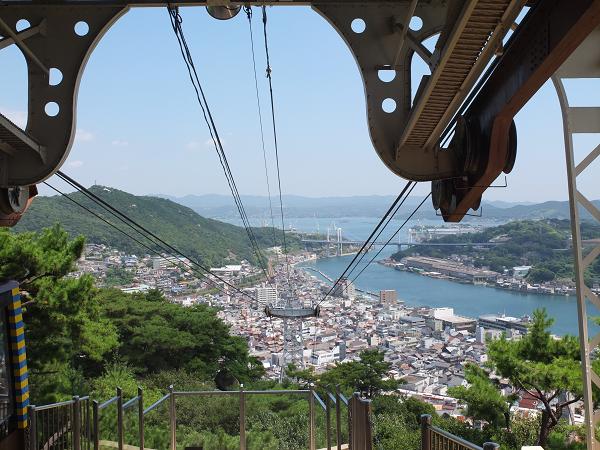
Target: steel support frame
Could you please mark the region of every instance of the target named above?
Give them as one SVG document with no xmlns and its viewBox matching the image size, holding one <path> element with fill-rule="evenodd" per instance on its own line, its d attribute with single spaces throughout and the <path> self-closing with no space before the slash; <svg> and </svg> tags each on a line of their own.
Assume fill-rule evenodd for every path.
<svg viewBox="0 0 600 450">
<path fill-rule="evenodd" d="M 283 321 L 283 338 L 284 342 L 281 363 L 280 381 L 283 381 L 288 364 L 293 364 L 300 369 L 304 368 L 303 353 L 304 347 L 302 333 L 302 326 L 303 322 L 301 318 L 296 319 L 290 318 L 285 318 Z"/>
<path fill-rule="evenodd" d="M 309 5 L 329 22 L 346 42 L 356 61 L 363 80 L 369 130 L 374 147 L 385 165 L 395 173 L 406 178 L 421 181 L 459 176 L 460 170 L 451 154 L 426 149 L 398 150 L 401 134 L 413 110 L 411 98 L 411 62 L 415 52 L 424 54 L 433 70 L 445 57 L 446 48 L 441 44 L 453 42 L 462 9 L 462 0 L 375 0 L 369 1 L 347 0 L 294 0 L 262 2 L 250 1 L 242 2 L 178 0 L 172 5 L 234 4 Z M 50 0 L 42 2 L 21 0 L 5 0 L 0 11 L 0 18 L 6 25 L 0 35 L 19 45 L 26 57 L 29 81 L 29 106 L 26 136 L 44 150 L 43 161 L 34 150 L 11 155 L 0 151 L 0 188 L 37 184 L 50 176 L 64 163 L 74 140 L 77 92 L 86 62 L 105 32 L 131 7 L 165 7 L 165 2 L 142 0 L 84 0 Z M 455 95 L 453 105 L 444 117 L 446 122 L 466 95 L 481 67 L 475 67 L 470 78 Z M 15 25 L 19 19 L 27 19 L 33 28 L 28 32 L 26 45 L 20 39 Z M 439 43 L 430 59 L 421 42 L 439 32 Z M 61 70 L 64 79 L 56 85 L 50 85 L 48 72 L 52 67 Z M 419 30 L 408 30 L 412 14 L 421 18 L 423 25 Z M 44 106 L 51 102 L 56 103 L 60 109 L 56 116 L 47 115 Z M 395 79 L 385 82 L 378 76 L 380 70 L 395 71 Z M 83 21 L 89 28 L 87 35 L 76 34 L 74 25 Z M 492 46 L 501 38 L 506 27 L 504 22 L 492 36 Z M 488 48 L 477 60 L 477 66 L 483 66 L 492 53 Z M 384 112 L 383 100 L 395 100 L 395 111 Z M 366 23 L 365 31 L 355 31 L 352 24 L 358 18 Z M 508 19 L 515 14 L 516 8 L 509 7 Z M 33 33 L 34 29 L 43 29 L 43 33 Z M 480 0 L 468 0 L 474 4 Z"/>
<path fill-rule="evenodd" d="M 600 27 L 598 27 L 569 58 L 552 77 L 558 96 L 562 113 L 569 198 L 577 300 L 577 307 L 582 370 L 587 450 L 600 449 L 600 444 L 595 438 L 595 429 L 600 419 L 600 412 L 593 409 L 593 385 L 600 389 L 600 378 L 593 369 L 591 355 L 600 343 L 600 333 L 590 339 L 588 325 L 587 303 L 589 302 L 600 309 L 600 299 L 585 283 L 585 270 L 600 257 L 600 240 L 591 240 L 591 250 L 584 254 L 584 242 L 582 238 L 581 227 L 580 206 L 588 211 L 594 220 L 600 223 L 600 210 L 588 200 L 578 187 L 577 180 L 582 173 L 592 170 L 588 167 L 600 156 L 600 142 L 579 164 L 575 164 L 574 135 L 580 133 L 600 133 L 600 105 L 593 107 L 576 107 L 570 106 L 564 82 L 565 79 L 586 78 L 594 78 L 600 81 Z"/>
<path fill-rule="evenodd" d="M 468 189 L 460 188 L 456 190 L 456 207 L 442 211 L 445 221 L 459 222 L 485 191 L 504 170 L 510 145 L 510 131 L 512 120 L 519 111 L 600 23 L 600 0 L 579 0 L 575 2 L 566 2 L 559 0 L 544 0 L 537 3 L 523 20 L 501 58 L 497 66 L 464 114 L 465 119 L 476 132 L 470 133 L 470 139 L 475 143 L 476 157 L 480 159 L 473 170 L 466 171 Z"/>
</svg>

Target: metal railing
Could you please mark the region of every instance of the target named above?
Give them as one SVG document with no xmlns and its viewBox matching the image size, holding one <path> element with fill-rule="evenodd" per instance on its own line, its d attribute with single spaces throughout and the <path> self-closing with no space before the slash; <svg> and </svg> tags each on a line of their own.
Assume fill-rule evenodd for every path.
<svg viewBox="0 0 600 450">
<path fill-rule="evenodd" d="M 87 450 L 91 449 L 92 434 L 90 426 L 90 404 L 89 397 L 75 397 L 70 400 L 37 407 L 33 405 L 28 407 L 29 425 L 28 433 L 30 450 L 65 450 L 70 449 Z"/>
<path fill-rule="evenodd" d="M 439 428 L 432 425 L 432 415 L 421 415 L 421 450 L 496 450 L 500 448 L 498 444 L 490 442 L 484 443 L 482 448 L 473 444 L 457 436 L 451 434 Z"/>
<path fill-rule="evenodd" d="M 313 389 L 305 390 L 244 390 L 243 385 L 241 385 L 239 390 L 235 391 L 174 391 L 172 386 L 169 387 L 169 393 L 155 404 L 156 406 L 168 398 L 169 399 L 170 445 L 170 450 L 176 450 L 177 442 L 176 429 L 177 425 L 176 410 L 176 400 L 178 397 L 229 396 L 239 396 L 239 422 L 240 444 L 240 450 L 246 450 L 246 399 L 248 396 L 263 395 L 300 395 L 306 397 L 309 405 L 309 418 L 308 422 L 309 436 L 309 450 L 316 450 L 315 439 L 315 393 Z"/>
<path fill-rule="evenodd" d="M 313 391 L 315 398 L 325 413 L 325 429 L 326 446 L 327 450 L 338 449 L 336 450 L 341 450 L 343 445 L 342 426 L 342 406 L 346 407 L 348 411 L 348 422 L 349 434 L 351 434 L 350 430 L 352 422 L 350 416 L 349 403 L 345 396 L 340 391 L 339 386 L 338 386 L 334 395 L 328 391 L 325 392 L 325 401 L 323 401 L 317 393 Z M 335 446 L 333 443 L 332 413 L 335 414 Z"/>
<path fill-rule="evenodd" d="M 9 435 L 10 428 L 10 422 L 13 411 L 9 396 L 5 394 L 0 394 L 0 440 Z"/>
<path fill-rule="evenodd" d="M 102 429 L 107 426 L 106 419 L 109 420 L 110 431 L 116 442 L 111 443 L 119 450 L 124 450 L 125 412 L 137 406 L 137 434 L 140 450 L 145 449 L 145 416 L 163 405 L 168 405 L 169 450 L 177 450 L 177 399 L 193 397 L 239 397 L 239 422 L 240 450 L 246 450 L 246 401 L 249 396 L 274 395 L 298 395 L 306 398 L 309 408 L 308 421 L 308 450 L 316 450 L 316 422 L 317 404 L 325 412 L 325 437 L 328 450 L 334 449 L 341 450 L 343 445 L 342 420 L 342 409 L 346 406 L 348 423 L 349 448 L 353 450 L 372 450 L 371 434 L 370 401 L 362 398 L 356 393 L 348 400 L 337 387 L 335 394 L 326 391 L 323 401 L 311 384 L 310 389 L 288 390 L 244 390 L 243 384 L 238 391 L 176 391 L 170 385 L 168 393 L 144 409 L 144 399 L 143 390 L 139 388 L 135 397 L 124 401 L 122 389 L 117 387 L 115 396 L 101 403 L 88 397 L 75 397 L 70 400 L 42 406 L 31 405 L 29 409 L 28 446 L 29 450 L 100 450 Z M 333 414 L 335 418 L 335 430 L 332 424 Z M 116 407 L 116 415 L 111 408 Z"/>
</svg>

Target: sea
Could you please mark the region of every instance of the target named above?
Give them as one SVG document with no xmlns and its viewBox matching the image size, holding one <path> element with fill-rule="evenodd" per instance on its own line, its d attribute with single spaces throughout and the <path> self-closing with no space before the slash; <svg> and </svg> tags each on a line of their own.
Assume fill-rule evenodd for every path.
<svg viewBox="0 0 600 450">
<path fill-rule="evenodd" d="M 503 314 L 516 317 L 531 316 L 536 309 L 545 308 L 548 314 L 554 321 L 550 331 L 557 335 L 578 335 L 577 301 L 575 296 L 561 296 L 520 293 L 483 286 L 465 284 L 432 278 L 408 272 L 398 271 L 374 262 L 388 257 L 398 249 L 388 246 L 362 273 L 353 283 L 361 289 L 374 292 L 385 289 L 395 289 L 400 299 L 410 306 L 453 307 L 456 314 L 476 318 L 484 314 Z M 326 235 L 328 228 L 333 239 L 336 235 L 335 228 L 341 228 L 344 238 L 356 240 L 365 240 L 378 222 L 378 218 L 365 217 L 315 218 L 285 218 L 286 227 L 301 232 L 318 232 Z M 352 259 L 353 255 L 337 257 L 327 257 L 301 264 L 297 267 L 311 267 L 320 271 L 332 279 L 338 279 Z M 418 225 L 430 226 L 442 225 L 441 221 L 423 220 L 408 222 L 393 239 L 392 242 L 408 242 L 408 229 Z M 378 241 L 386 240 L 401 227 L 403 219 L 392 220 Z M 372 250 L 350 277 L 351 280 L 377 252 Z M 600 328 L 591 319 L 588 324 L 590 335 L 600 332 Z M 470 225 L 492 226 L 500 223 L 482 219 Z M 588 316 L 600 316 L 600 312 L 588 303 Z"/>
</svg>

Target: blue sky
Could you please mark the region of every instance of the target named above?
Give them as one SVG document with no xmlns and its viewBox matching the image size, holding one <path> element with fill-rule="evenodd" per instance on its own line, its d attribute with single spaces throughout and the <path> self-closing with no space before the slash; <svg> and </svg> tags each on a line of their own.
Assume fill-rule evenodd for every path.
<svg viewBox="0 0 600 450">
<path fill-rule="evenodd" d="M 79 92 L 77 138 L 63 170 L 84 184 L 100 183 L 138 194 L 159 193 L 177 195 L 229 192 L 192 90 L 164 8 L 133 9 L 119 20 L 100 42 L 86 68 Z M 269 8 L 270 47 L 277 116 L 283 193 L 313 196 L 396 194 L 405 182 L 388 171 L 374 152 L 367 129 L 363 89 L 358 69 L 346 45 L 329 24 L 316 13 L 305 7 Z M 246 17 L 243 13 L 224 23 L 210 18 L 202 8 L 183 8 L 184 28 L 241 194 L 266 194 Z M 519 137 L 517 165 L 508 178 L 509 188 L 488 190 L 487 200 L 536 201 L 567 198 L 561 116 L 554 88 L 547 83 L 516 118 Z M 0 111 L 21 124 L 26 114 L 26 72 L 24 59 L 15 47 L 0 51 Z M 270 127 L 259 9 L 255 9 L 254 21 L 258 71 L 272 183 L 274 179 L 274 157 Z M 577 100 L 576 106 L 600 104 L 600 86 L 583 85 L 567 87 Z M 582 178 L 581 190 L 593 198 L 600 198 L 600 184 L 590 176 Z M 585 136 L 577 141 L 581 151 L 590 150 L 600 142 L 600 136 Z M 429 184 L 422 184 L 416 192 L 428 192 Z"/>
</svg>

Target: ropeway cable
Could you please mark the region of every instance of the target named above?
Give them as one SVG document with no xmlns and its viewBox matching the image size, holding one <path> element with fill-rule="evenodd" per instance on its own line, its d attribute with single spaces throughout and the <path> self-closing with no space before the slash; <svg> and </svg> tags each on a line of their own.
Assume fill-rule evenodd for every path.
<svg viewBox="0 0 600 450">
<path fill-rule="evenodd" d="M 198 269 L 195 269 L 181 260 L 181 263 L 192 270 L 201 270 L 203 275 L 214 284 L 217 282 L 208 278 L 206 274 L 211 276 L 222 282 L 237 292 L 253 300 L 252 298 L 238 288 L 221 277 L 217 275 L 200 263 L 166 242 L 143 226 L 96 195 L 67 175 L 59 171 L 57 176 L 105 210 L 127 226 L 146 238 L 167 253 L 173 252 L 187 260 Z M 114 227 L 119 230 L 121 230 L 113 224 L 109 223 L 109 225 Z M 77 203 L 76 201 L 67 196 L 72 202 Z M 100 218 L 105 222 L 109 222 L 104 219 Z M 145 248 L 149 248 L 143 244 Z M 84 209 L 88 209 L 83 206 Z"/>
<path fill-rule="evenodd" d="M 425 202 L 430 196 L 431 192 L 430 191 L 423 199 L 419 204 L 394 233 L 390 237 L 386 242 L 379 250 L 371 259 L 362 269 L 351 281 L 353 284 L 358 278 L 371 263 L 373 263 L 383 250 L 398 234 L 408 222 L 417 212 Z"/>
<path fill-rule="evenodd" d="M 381 253 L 386 246 L 391 242 L 417 212 L 429 197 L 431 194 L 431 192 L 425 196 L 425 197 L 400 226 L 381 247 L 378 251 L 370 260 L 350 282 L 349 284 L 342 289 L 342 293 L 346 290 L 349 285 L 354 283 L 366 269 L 366 268 L 370 266 Z M 327 298 L 326 295 L 319 303 L 319 304 Z M 358 266 L 356 264 L 355 268 Z"/>
<path fill-rule="evenodd" d="M 334 283 L 322 299 L 318 302 L 317 306 L 321 304 L 331 293 L 345 276 L 358 258 L 368 245 L 384 223 L 395 209 L 397 204 L 401 201 L 405 194 L 414 182 L 408 181 L 402 190 L 376 226 L 358 252 L 351 261 L 340 276 Z"/>
<path fill-rule="evenodd" d="M 201 277 L 206 279 L 206 281 L 212 283 L 213 287 L 222 293 L 228 295 L 229 293 L 221 288 L 217 283 L 217 282 L 209 278 L 206 273 L 199 272 L 199 270 L 190 266 L 175 256 L 171 254 L 171 259 L 165 256 L 156 250 L 150 247 L 125 231 L 115 225 L 87 207 L 47 182 L 44 182 L 47 186 L 73 203 L 80 207 L 106 224 L 120 232 L 139 245 L 168 262 L 173 263 L 172 259 L 175 259 L 176 262 L 185 265 L 190 270 Z M 232 285 L 223 280 L 222 281 L 252 301 L 256 301 L 252 297 Z M 213 277 L 221 278 L 211 272 L 209 272 Z"/>
<path fill-rule="evenodd" d="M 286 261 L 286 265 L 288 284 L 290 284 L 290 269 L 289 258 L 287 248 L 282 198 L 281 177 L 280 172 L 278 144 L 276 123 L 275 114 L 274 98 L 272 82 L 272 70 L 270 64 L 267 33 L 267 19 L 266 6 L 262 5 L 262 17 L 263 27 L 264 43 L 267 67 L 266 68 L 266 76 L 268 80 L 269 88 L 271 112 L 272 124 L 276 162 L 280 210 L 283 239 L 283 244 Z"/>
<path fill-rule="evenodd" d="M 354 267 L 350 270 L 346 276 L 347 279 L 360 264 L 364 258 L 376 243 L 381 235 L 385 230 L 389 224 L 394 218 L 398 212 L 410 195 L 418 183 L 413 183 L 406 194 L 387 219 L 384 225 L 380 229 L 378 233 L 370 242 L 367 248 L 362 252 L 360 257 L 358 261 L 354 264 Z"/>
<path fill-rule="evenodd" d="M 185 38 L 182 27 L 182 19 L 177 8 L 173 8 L 169 7 L 168 11 L 172 26 L 178 41 L 179 47 L 191 81 L 195 91 L 198 102 L 202 110 L 203 116 L 214 144 L 221 165 L 223 169 L 235 203 L 250 241 L 252 247 L 257 255 L 260 265 L 268 281 L 268 277 L 264 264 L 264 258 L 261 253 L 244 208 L 232 174 L 215 124 L 206 98 L 197 73 L 193 59 Z"/>
<path fill-rule="evenodd" d="M 273 238 L 273 243 L 277 242 L 276 236 L 275 225 L 271 194 L 266 152 L 265 144 L 264 131 L 260 98 L 257 73 L 253 31 L 252 22 L 252 10 L 250 6 L 243 6 L 248 19 L 249 27 L 250 44 L 252 59 L 255 86 L 257 105 L 257 109 L 259 120 L 260 133 L 263 157 L 264 168 L 266 181 L 272 230 Z"/>
<path fill-rule="evenodd" d="M 130 224 L 116 213 L 122 214 L 124 217 L 128 217 L 95 195 L 85 188 L 80 189 L 77 184 L 71 183 L 61 177 L 68 184 L 94 203 L 112 215 L 127 226 L 148 240 L 166 253 L 170 254 L 176 258 L 171 252 L 175 250 L 179 256 L 185 258 L 204 272 L 199 274 L 204 277 L 222 292 L 226 293 L 219 288 L 215 281 L 208 278 L 207 274 L 214 277 L 241 294 L 253 300 L 252 298 L 235 286 L 231 284 L 199 263 L 168 244 L 157 243 L 145 234 L 144 228 L 132 219 L 128 219 L 132 222 Z M 129 237 L 130 235 L 70 197 L 57 189 L 49 185 L 50 187 L 95 216 L 112 227 Z M 197 272 L 197 268 L 192 267 L 187 263 L 178 259 L 178 261 L 192 271 Z M 157 252 L 138 240 L 132 237 L 137 243 L 157 254 Z M 160 243 L 164 241 L 157 237 Z M 140 229 L 135 228 L 134 224 L 140 228 Z M 112 207 L 116 212 L 110 210 Z M 165 257 L 159 254 L 160 257 Z"/>
<path fill-rule="evenodd" d="M 247 216 L 232 173 L 209 106 L 197 72 L 193 58 L 185 37 L 182 26 L 183 19 L 179 13 L 179 8 L 168 5 L 168 12 L 172 27 L 178 42 L 181 54 L 185 64 L 199 104 L 220 162 L 237 208 L 251 245 L 256 255 L 260 266 L 269 284 L 271 285 L 264 262 L 265 261 Z"/>
</svg>

